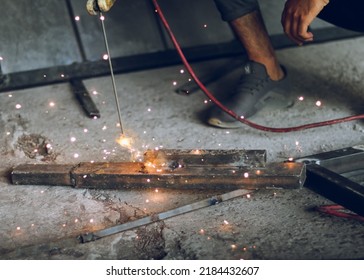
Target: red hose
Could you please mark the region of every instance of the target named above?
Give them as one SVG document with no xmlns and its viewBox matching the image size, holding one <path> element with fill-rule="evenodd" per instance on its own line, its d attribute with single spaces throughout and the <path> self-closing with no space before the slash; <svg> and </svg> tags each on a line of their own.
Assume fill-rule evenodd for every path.
<svg viewBox="0 0 364 280">
<path fill-rule="evenodd" d="M 231 116 L 237 120 L 253 128 L 264 131 L 279 133 L 283 133 L 303 130 L 312 128 L 326 126 L 346 122 L 362 119 L 364 119 L 364 114 L 351 116 L 319 122 L 306 124 L 298 126 L 282 128 L 269 127 L 260 125 L 250 121 L 241 117 L 231 110 L 225 107 L 222 103 L 217 100 L 214 96 L 204 85 L 199 79 L 190 65 L 185 56 L 169 25 L 168 21 L 166 20 L 160 7 L 157 0 L 152 0 L 157 13 L 159 16 L 176 49 L 184 65 L 191 76 L 196 83 L 210 100 L 217 106 Z"/>
</svg>

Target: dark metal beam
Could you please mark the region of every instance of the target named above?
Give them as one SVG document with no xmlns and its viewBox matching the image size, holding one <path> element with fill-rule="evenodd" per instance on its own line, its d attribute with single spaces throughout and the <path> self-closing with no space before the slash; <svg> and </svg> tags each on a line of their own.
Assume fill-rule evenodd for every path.
<svg viewBox="0 0 364 280">
<path fill-rule="evenodd" d="M 57 83 L 67 82 L 71 79 L 84 79 L 102 76 L 110 74 L 107 61 L 96 61 L 94 62 L 85 62 L 21 72 L 4 74 L 0 75 L 0 92 L 4 92 L 14 90 Z M 161 52 L 142 54 L 124 57 L 119 57 L 112 60 L 115 73 L 122 73 L 180 64 L 181 61 L 174 49 Z M 224 57 L 240 56 L 244 55 L 244 50 L 238 41 L 234 41 L 225 43 L 186 48 L 184 49 L 187 59 L 192 62 Z M 319 43 L 362 36 L 360 33 L 349 31 L 334 27 L 314 30 L 316 39 L 314 43 Z M 286 36 L 281 34 L 270 36 L 276 50 L 295 46 Z"/>
<path fill-rule="evenodd" d="M 307 176 L 305 186 L 323 196 L 331 200 L 336 203 L 341 205 L 350 210 L 364 217 L 364 186 L 358 184 L 343 176 L 317 164 L 308 164 L 306 167 L 307 172 Z"/>
<path fill-rule="evenodd" d="M 306 164 L 307 175 L 304 186 L 358 214 L 364 217 L 364 186 L 354 179 L 357 178 L 362 178 L 364 171 L 364 145 L 355 146 L 317 154 L 295 160 Z"/>
</svg>

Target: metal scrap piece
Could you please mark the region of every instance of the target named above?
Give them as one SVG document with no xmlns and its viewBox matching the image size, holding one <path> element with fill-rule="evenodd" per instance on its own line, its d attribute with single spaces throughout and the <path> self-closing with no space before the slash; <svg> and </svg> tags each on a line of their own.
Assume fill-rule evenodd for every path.
<svg viewBox="0 0 364 280">
<path fill-rule="evenodd" d="M 247 190 L 240 189 L 234 191 L 223 194 L 217 197 L 213 197 L 197 202 L 177 208 L 157 214 L 155 214 L 133 221 L 129 222 L 119 225 L 94 232 L 84 234 L 78 237 L 79 241 L 83 243 L 94 241 L 101 238 L 139 227 L 148 225 L 155 222 L 163 220 L 183 214 L 207 207 L 212 206 L 225 201 L 235 198 L 243 196 L 250 192 Z"/>
</svg>

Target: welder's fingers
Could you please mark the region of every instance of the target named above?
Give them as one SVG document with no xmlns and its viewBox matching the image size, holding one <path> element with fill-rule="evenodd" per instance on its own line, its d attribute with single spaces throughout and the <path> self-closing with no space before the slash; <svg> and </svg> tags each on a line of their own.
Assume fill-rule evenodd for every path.
<svg viewBox="0 0 364 280">
<path fill-rule="evenodd" d="M 114 4 L 116 0 L 97 0 L 98 5 L 99 9 L 103 12 L 107 12 L 111 9 Z"/>
<path fill-rule="evenodd" d="M 304 42 L 308 42 L 313 40 L 313 34 L 308 31 L 309 26 L 311 23 L 325 6 L 329 3 L 329 0 L 287 0 L 282 15 L 281 21 L 284 31 L 288 37 L 301 46 Z"/>
<path fill-rule="evenodd" d="M 96 15 L 100 12 L 107 12 L 111 9 L 114 4 L 116 0 L 87 0 L 86 7 L 87 10 L 90 15 Z"/>
<path fill-rule="evenodd" d="M 301 45 L 306 42 L 309 42 L 313 40 L 313 33 L 309 31 L 309 26 L 310 20 L 293 18 L 288 19 L 283 19 L 283 24 L 285 32 L 288 37 L 299 45 Z"/>
<path fill-rule="evenodd" d="M 87 0 L 86 7 L 87 10 L 90 15 L 97 15 L 99 11 L 98 7 L 97 0 Z"/>
</svg>

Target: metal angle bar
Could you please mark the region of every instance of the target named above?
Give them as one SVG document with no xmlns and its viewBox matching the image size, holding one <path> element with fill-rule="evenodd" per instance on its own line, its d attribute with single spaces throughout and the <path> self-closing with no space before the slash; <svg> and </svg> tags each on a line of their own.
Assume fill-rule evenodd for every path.
<svg viewBox="0 0 364 280">
<path fill-rule="evenodd" d="M 109 75 L 110 71 L 107 62 L 101 61 L 74 63 L 70 65 L 66 65 L 13 73 L 3 74 L 0 78 L 0 93 L 12 90 L 21 89 L 58 83 L 67 82 L 72 78 L 77 78 L 84 79 Z M 112 61 L 114 68 L 115 74 L 175 65 L 182 62 L 174 50 L 167 50 L 162 52 L 143 54 L 114 58 Z M 210 59 L 243 55 L 245 51 L 237 40 L 225 43 L 186 48 L 184 49 L 187 59 L 192 62 Z M 334 27 L 315 30 L 316 38 L 315 43 L 321 43 L 336 40 L 358 37 L 364 35 L 361 33 L 353 32 Z M 272 42 L 275 49 L 280 49 L 292 47 L 296 45 L 288 39 L 283 34 L 271 35 Z"/>
<path fill-rule="evenodd" d="M 100 113 L 92 99 L 82 80 L 78 79 L 71 79 L 70 82 L 71 87 L 73 92 L 80 104 L 89 118 L 100 118 Z"/>
<path fill-rule="evenodd" d="M 330 170 L 340 174 L 353 171 L 364 168 L 364 145 L 356 145 L 358 146 L 349 147 L 332 151 L 321 153 L 314 155 L 308 156 L 298 160 L 300 161 L 304 161 L 318 164 Z"/>
<path fill-rule="evenodd" d="M 306 170 L 307 174 L 304 186 L 312 190 L 360 215 L 364 216 L 364 185 L 358 183 L 363 180 L 364 168 L 364 144 L 355 146 L 317 154 L 297 159 L 296 162 L 301 162 L 306 164 Z"/>
<path fill-rule="evenodd" d="M 305 185 L 308 188 L 339 204 L 356 213 L 364 217 L 364 186 L 352 181 L 349 179 L 344 177 L 339 174 L 317 164 L 307 164 L 306 169 L 307 175 Z"/>
<path fill-rule="evenodd" d="M 157 214 L 119 225 L 101 230 L 94 232 L 81 235 L 77 238 L 83 243 L 97 240 L 104 237 L 119 233 L 139 227 L 144 226 L 160 221 L 180 215 L 204 208 L 215 205 L 228 200 L 246 195 L 246 194 L 251 193 L 247 190 L 240 189 L 230 192 L 204 200 L 194 203 L 177 208 Z"/>
</svg>

